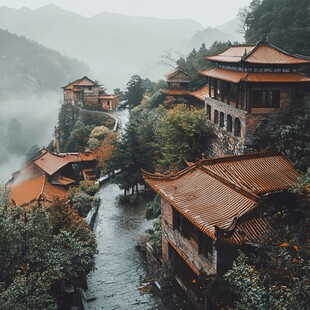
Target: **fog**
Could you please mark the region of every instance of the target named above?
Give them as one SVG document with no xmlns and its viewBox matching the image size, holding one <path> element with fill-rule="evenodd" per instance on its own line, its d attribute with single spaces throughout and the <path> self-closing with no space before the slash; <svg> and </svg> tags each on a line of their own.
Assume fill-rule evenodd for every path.
<svg viewBox="0 0 310 310">
<path fill-rule="evenodd" d="M 53 137 L 54 126 L 57 124 L 58 113 L 60 106 L 61 93 L 49 92 L 39 97 L 33 96 L 23 99 L 12 99 L 0 102 L 0 181 L 7 180 L 14 171 L 19 170 L 24 160 L 24 153 L 31 145 L 38 144 L 40 147 L 47 146 Z M 20 123 L 22 131 L 15 129 L 9 126 Z M 17 140 L 12 140 L 12 138 Z"/>
<path fill-rule="evenodd" d="M 0 81 L 0 180 L 7 179 L 13 171 L 18 170 L 24 159 L 24 153 L 31 145 L 47 146 L 52 139 L 53 130 L 56 124 L 62 92 L 45 93 L 46 89 L 57 90 L 66 83 L 87 75 L 107 87 L 110 93 L 116 88 L 124 89 L 131 76 L 137 74 L 155 81 L 164 78 L 165 73 L 169 72 L 171 68 L 160 64 L 161 56 L 167 51 L 173 49 L 179 55 L 185 55 L 193 48 L 199 48 L 204 41 L 210 47 L 215 40 L 242 41 L 238 28 L 240 22 L 236 17 L 239 8 L 249 4 L 251 0 L 220 0 L 216 1 L 204 0 L 196 0 L 189 2 L 175 0 L 163 1 L 120 0 L 108 1 L 90 0 L 86 2 L 78 2 L 70 0 L 0 0 L 0 32 L 1 36 L 0 53 L 0 70 L 2 74 Z M 211 25 L 222 25 L 210 31 L 204 27 Z M 216 33 L 216 37 L 212 37 L 210 33 Z M 45 95 L 38 96 L 39 91 Z"/>
</svg>

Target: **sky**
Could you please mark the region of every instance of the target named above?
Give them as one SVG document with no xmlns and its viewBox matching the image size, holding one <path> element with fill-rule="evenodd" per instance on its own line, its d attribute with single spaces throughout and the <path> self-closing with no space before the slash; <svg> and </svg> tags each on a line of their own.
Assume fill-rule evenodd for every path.
<svg viewBox="0 0 310 310">
<path fill-rule="evenodd" d="M 44 6 L 48 4 L 54 4 L 64 9 L 86 16 L 92 16 L 102 11 L 111 12 L 134 16 L 150 16 L 162 18 L 192 18 L 199 22 L 204 26 L 215 26 L 220 25 L 236 17 L 239 8 L 247 6 L 252 0 L 89 0 L 85 1 L 69 0 L 0 0 L 0 6 L 4 5 L 13 8 L 27 7 L 33 9 Z"/>
</svg>

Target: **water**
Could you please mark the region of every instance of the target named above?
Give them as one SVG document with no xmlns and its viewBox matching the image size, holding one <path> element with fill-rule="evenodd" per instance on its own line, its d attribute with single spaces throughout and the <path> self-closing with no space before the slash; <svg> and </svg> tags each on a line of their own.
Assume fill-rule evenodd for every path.
<svg viewBox="0 0 310 310">
<path fill-rule="evenodd" d="M 97 299 L 88 303 L 89 309 L 105 309 L 109 310 L 118 309 L 164 309 L 157 298 L 150 294 L 141 294 L 138 288 L 145 278 L 146 274 L 144 258 L 142 254 L 135 248 L 137 237 L 144 234 L 145 230 L 152 226 L 151 222 L 146 221 L 144 214 L 146 209 L 141 205 L 133 207 L 119 205 L 116 200 L 117 196 L 122 193 L 118 186 L 113 184 L 108 184 L 100 190 L 101 202 L 94 230 L 97 238 L 99 252 L 95 257 L 96 270 L 88 276 L 88 288 L 93 291 Z"/>
</svg>

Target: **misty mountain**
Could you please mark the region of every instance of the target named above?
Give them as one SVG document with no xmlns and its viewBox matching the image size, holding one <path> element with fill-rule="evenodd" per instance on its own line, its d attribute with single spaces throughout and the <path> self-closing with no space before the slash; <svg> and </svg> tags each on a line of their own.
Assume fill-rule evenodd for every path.
<svg viewBox="0 0 310 310">
<path fill-rule="evenodd" d="M 231 41 L 237 41 L 241 43 L 244 42 L 244 35 L 240 32 L 242 27 L 241 28 L 242 22 L 239 16 L 237 16 L 237 17 L 232 20 L 231 20 L 226 23 L 216 26 L 216 29 L 220 30 L 220 31 L 225 33 L 229 36 Z"/>
<path fill-rule="evenodd" d="M 49 47 L 71 56 L 84 60 L 90 66 L 95 78 L 109 87 L 123 87 L 132 75 L 136 74 L 153 79 L 161 78 L 168 68 L 157 64 L 164 51 L 172 48 L 181 50 L 185 42 L 197 32 L 203 29 L 202 25 L 193 20 L 185 19 L 171 20 L 147 17 L 134 17 L 111 13 L 102 12 L 92 17 L 85 17 L 62 9 L 54 5 L 49 5 L 35 10 L 25 8 L 19 9 L 12 9 L 5 7 L 0 7 L 0 27 L 20 35 L 24 35 Z"/>
<path fill-rule="evenodd" d="M 57 51 L 47 48 L 35 42 L 0 29 L 0 83 L 0 95 L 3 101 L 6 97 L 16 97 L 16 95 L 23 95 L 26 93 L 42 93 L 47 91 L 56 90 L 62 85 L 67 83 L 71 77 L 78 77 L 89 72 L 87 65 L 76 60 L 63 56 Z"/>
<path fill-rule="evenodd" d="M 236 42 L 234 41 L 243 42 L 244 40 L 242 34 L 239 32 L 240 28 L 241 21 L 239 17 L 238 17 L 224 24 L 220 25 L 216 27 L 208 27 L 203 30 L 196 32 L 187 43 L 185 48 L 187 52 L 194 48 L 198 49 L 204 42 L 207 48 L 211 46 L 215 41 L 227 41 Z"/>
</svg>

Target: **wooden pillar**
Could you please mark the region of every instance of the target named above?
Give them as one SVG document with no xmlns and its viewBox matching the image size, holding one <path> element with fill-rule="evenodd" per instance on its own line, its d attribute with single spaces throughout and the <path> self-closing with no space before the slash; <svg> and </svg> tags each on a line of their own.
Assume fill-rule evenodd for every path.
<svg viewBox="0 0 310 310">
<path fill-rule="evenodd" d="M 225 82 L 221 81 L 220 81 L 220 86 L 221 84 L 220 89 L 221 101 L 224 102 L 224 96 L 223 87 L 224 89 L 223 84 Z"/>
<path fill-rule="evenodd" d="M 239 101 L 240 97 L 239 99 L 240 95 L 240 84 L 241 83 L 237 84 L 236 89 L 236 107 L 237 109 L 239 105 Z"/>
<path fill-rule="evenodd" d="M 252 93 L 252 89 L 251 85 L 246 85 L 246 94 L 247 92 L 246 101 L 246 109 L 248 113 L 251 113 L 251 109 Z"/>
<path fill-rule="evenodd" d="M 212 97 L 211 90 L 211 79 L 209 76 L 208 80 L 209 92 L 209 97 Z"/>
<path fill-rule="evenodd" d="M 228 85 L 228 89 L 227 100 L 227 104 L 230 105 L 230 101 L 231 91 L 231 84 L 229 81 Z"/>
<path fill-rule="evenodd" d="M 218 80 L 216 79 L 214 79 L 214 98 L 217 99 L 218 87 Z"/>
</svg>

